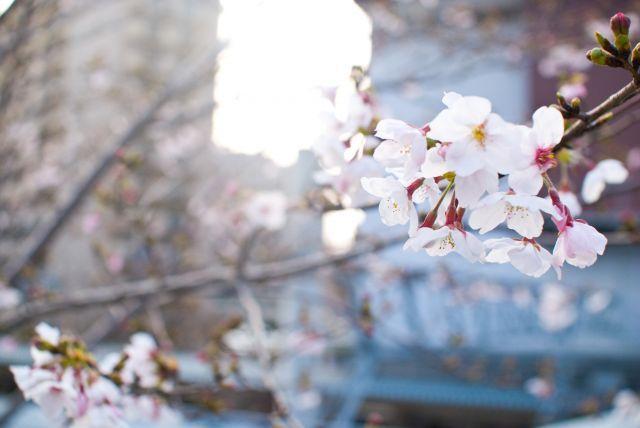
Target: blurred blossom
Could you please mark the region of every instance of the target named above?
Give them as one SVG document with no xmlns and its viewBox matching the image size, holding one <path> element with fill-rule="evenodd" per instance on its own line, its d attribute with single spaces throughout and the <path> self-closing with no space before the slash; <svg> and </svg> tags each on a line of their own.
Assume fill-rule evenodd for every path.
<svg viewBox="0 0 640 428">
<path fill-rule="evenodd" d="M 10 336 L 6 335 L 4 336 L 0 336 L 0 354 L 5 353 L 10 353 L 14 352 L 19 349 L 18 348 L 19 344 L 15 338 L 14 338 Z"/>
<path fill-rule="evenodd" d="M 89 85 L 93 90 L 100 91 L 105 91 L 110 88 L 113 84 L 113 79 L 111 74 L 108 70 L 101 69 L 93 72 L 90 76 Z"/>
<path fill-rule="evenodd" d="M 542 399 L 549 398 L 553 394 L 554 390 L 553 384 L 549 381 L 545 379 L 539 377 L 535 377 L 530 379 L 525 382 L 525 390 L 530 394 L 534 396 Z"/>
<path fill-rule="evenodd" d="M 586 175 L 583 182 L 582 191 L 582 198 L 588 204 L 596 202 L 600 197 L 605 188 L 606 184 L 619 184 L 624 182 L 628 177 L 628 171 L 620 161 L 613 159 L 606 159 L 597 163 L 595 167 L 590 170 Z"/>
<path fill-rule="evenodd" d="M 341 203 L 346 207 L 357 207 L 367 205 L 376 201 L 376 198 L 365 191 L 361 185 L 361 177 L 381 177 L 384 171 L 380 164 L 371 157 L 364 157 L 348 164 L 336 175 L 326 171 L 320 171 L 315 174 L 315 178 L 318 183 L 328 185 L 334 188 L 341 198 Z"/>
<path fill-rule="evenodd" d="M 597 290 L 590 293 L 585 297 L 584 306 L 587 312 L 592 314 L 596 314 L 602 312 L 609 306 L 611 302 L 613 297 L 611 292 L 607 290 Z"/>
<path fill-rule="evenodd" d="M 310 389 L 303 391 L 296 394 L 296 408 L 299 410 L 307 410 L 312 409 L 317 407 L 321 404 L 322 398 L 320 394 L 315 390 Z"/>
<path fill-rule="evenodd" d="M 622 428 L 631 427 L 635 428 L 640 426 L 640 399 L 637 394 L 630 390 L 626 389 L 617 393 L 613 400 L 613 408 L 612 417 L 621 425 L 617 425 Z"/>
<path fill-rule="evenodd" d="M 574 98 L 582 98 L 586 97 L 587 93 L 587 89 L 585 84 L 580 82 L 569 82 L 561 85 L 558 91 L 565 99 L 570 100 Z"/>
<path fill-rule="evenodd" d="M 586 58 L 583 50 L 567 44 L 562 44 L 553 47 L 548 50 L 547 56 L 542 59 L 538 65 L 538 70 L 541 75 L 548 78 L 560 76 L 562 74 L 584 71 L 589 68 L 591 63 Z"/>
<path fill-rule="evenodd" d="M 123 270 L 125 262 L 124 258 L 121 254 L 117 253 L 112 253 L 107 257 L 106 262 L 106 266 L 110 273 L 114 274 L 118 274 Z"/>
<path fill-rule="evenodd" d="M 37 191 L 44 191 L 58 187 L 62 182 L 62 176 L 60 171 L 58 167 L 50 164 L 48 165 L 44 165 L 42 166 L 34 172 L 30 181 L 34 190 Z"/>
<path fill-rule="evenodd" d="M 18 290 L 11 288 L 7 287 L 4 283 L 0 282 L 0 309 L 4 310 L 12 308 L 17 306 L 21 303 L 22 299 L 22 295 Z"/>
<path fill-rule="evenodd" d="M 512 299 L 515 305 L 520 308 L 526 308 L 530 306 L 533 302 L 533 296 L 529 287 L 523 286 L 519 286 L 512 291 Z"/>
<path fill-rule="evenodd" d="M 463 4 L 453 4 L 445 7 L 441 14 L 441 18 L 444 23 L 455 28 L 465 29 L 469 29 L 475 25 L 476 21 L 476 17 L 473 9 L 469 5 Z"/>
<path fill-rule="evenodd" d="M 327 339 L 321 335 L 316 333 L 304 331 L 295 331 L 290 334 L 288 338 L 288 346 L 295 351 L 296 355 L 317 356 L 321 355 L 326 349 L 328 345 Z"/>
<path fill-rule="evenodd" d="M 185 159 L 192 155 L 195 150 L 199 147 L 201 140 L 198 132 L 196 129 L 187 127 L 179 133 L 174 138 L 164 139 L 157 143 L 156 148 L 158 155 L 163 163 L 167 164 L 171 164 Z"/>
<path fill-rule="evenodd" d="M 627 154 L 626 165 L 627 163 L 627 168 L 631 171 L 635 171 L 640 170 L 640 148 L 634 147 L 635 148 L 631 148 Z"/>
<path fill-rule="evenodd" d="M 283 192 L 276 191 L 268 191 L 258 193 L 249 199 L 245 207 L 247 219 L 253 226 L 262 227 L 268 230 L 277 230 L 283 228 L 286 222 L 287 199 Z"/>
<path fill-rule="evenodd" d="M 551 332 L 555 332 L 565 329 L 573 324 L 577 318 L 577 311 L 574 300 L 574 295 L 560 284 L 554 283 L 546 283 L 542 288 L 538 304 L 538 315 L 541 326 L 545 329 Z"/>
<path fill-rule="evenodd" d="M 468 298 L 473 301 L 484 301 L 496 303 L 506 300 L 507 296 L 506 290 L 500 285 L 496 283 L 482 280 L 470 283 L 467 293 Z"/>
<path fill-rule="evenodd" d="M 99 227 L 101 223 L 101 215 L 96 212 L 86 214 L 83 218 L 82 223 L 82 230 L 84 234 L 90 235 L 94 233 Z"/>
</svg>

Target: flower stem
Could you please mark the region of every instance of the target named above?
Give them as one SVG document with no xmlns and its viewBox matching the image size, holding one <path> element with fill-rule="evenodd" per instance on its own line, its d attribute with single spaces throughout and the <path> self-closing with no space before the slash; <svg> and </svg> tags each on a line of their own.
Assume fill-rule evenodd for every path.
<svg viewBox="0 0 640 428">
<path fill-rule="evenodd" d="M 447 186 L 440 196 L 436 203 L 429 212 L 422 223 L 419 227 L 432 227 L 437 217 L 437 213 L 439 208 L 448 192 L 454 187 L 455 177 L 452 177 Z"/>
</svg>

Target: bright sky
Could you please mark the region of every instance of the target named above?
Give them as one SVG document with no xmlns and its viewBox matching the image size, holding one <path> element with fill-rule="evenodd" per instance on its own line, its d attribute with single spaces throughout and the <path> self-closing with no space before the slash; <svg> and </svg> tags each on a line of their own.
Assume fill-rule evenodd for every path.
<svg viewBox="0 0 640 428">
<path fill-rule="evenodd" d="M 214 97 L 218 107 L 215 111 L 213 137 L 215 143 L 235 152 L 251 154 L 262 153 L 280 165 L 287 165 L 296 162 L 299 150 L 307 148 L 324 129 L 318 112 L 327 106 L 318 87 L 335 87 L 347 78 L 353 65 L 368 66 L 371 56 L 371 23 L 366 14 L 351 0 L 221 0 L 222 10 L 219 20 L 219 38 L 229 43 L 220 60 L 220 66 L 216 77 Z"/>
<path fill-rule="evenodd" d="M 13 4 L 15 0 L 0 0 L 0 16 Z"/>
</svg>

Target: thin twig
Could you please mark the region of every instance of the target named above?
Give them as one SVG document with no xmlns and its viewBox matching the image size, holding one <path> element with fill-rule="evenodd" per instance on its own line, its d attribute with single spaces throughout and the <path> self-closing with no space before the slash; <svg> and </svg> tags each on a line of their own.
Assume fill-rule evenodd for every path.
<svg viewBox="0 0 640 428">
<path fill-rule="evenodd" d="M 261 231 L 258 229 L 248 237 L 241 246 L 235 269 L 234 286 L 240 303 L 245 313 L 247 322 L 251 330 L 254 339 L 255 347 L 261 369 L 261 377 L 264 385 L 272 394 L 277 415 L 292 427 L 303 427 L 299 420 L 290 412 L 285 393 L 280 388 L 273 372 L 273 367 L 267 345 L 266 330 L 261 308 L 248 284 L 245 274 L 245 268 L 250 258 L 250 252 L 257 241 Z"/>
<path fill-rule="evenodd" d="M 38 299 L 0 313 L 0 332 L 5 332 L 37 319 L 66 311 L 108 305 L 129 300 L 136 300 L 157 294 L 174 295 L 192 293 L 213 285 L 230 284 L 234 277 L 234 271 L 227 267 L 214 267 L 166 277 L 159 280 L 153 277 L 143 280 L 79 290 L 70 295 L 62 295 L 48 299 Z M 375 242 L 360 243 L 349 252 L 338 255 L 328 255 L 322 251 L 279 262 L 262 264 L 255 266 L 247 266 L 245 281 L 252 283 L 267 282 L 304 274 L 325 267 L 340 264 L 364 255 L 379 251 L 402 242 L 407 238 L 404 234 Z"/>
<path fill-rule="evenodd" d="M 560 149 L 569 147 L 569 143 L 589 131 L 589 126 L 598 119 L 615 108 L 623 104 L 634 97 L 639 93 L 638 86 L 632 81 L 617 92 L 609 97 L 605 101 L 586 113 L 585 118 L 577 121 L 566 131 L 560 143 L 555 146 L 554 151 L 559 151 Z"/>
</svg>

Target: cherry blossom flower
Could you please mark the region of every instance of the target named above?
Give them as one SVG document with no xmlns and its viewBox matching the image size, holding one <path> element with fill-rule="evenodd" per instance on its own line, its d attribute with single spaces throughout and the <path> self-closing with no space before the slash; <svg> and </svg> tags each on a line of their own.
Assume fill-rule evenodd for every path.
<svg viewBox="0 0 640 428">
<path fill-rule="evenodd" d="M 452 252 L 456 252 L 471 262 L 484 261 L 484 248 L 481 241 L 472 234 L 454 225 L 448 225 L 435 229 L 428 227 L 422 227 L 418 229 L 415 235 L 407 240 L 402 249 L 409 249 L 414 251 L 418 251 L 424 249 L 430 256 L 444 256 Z"/>
<path fill-rule="evenodd" d="M 448 107 L 438 114 L 434 120 L 429 123 L 428 137 L 450 144 L 446 151 L 445 157 L 448 168 L 459 176 L 468 176 L 479 170 L 484 169 L 490 172 L 508 173 L 512 166 L 512 149 L 515 141 L 518 136 L 517 128 L 513 125 L 506 122 L 496 114 L 491 112 L 491 102 L 484 98 L 472 96 L 465 96 L 452 92 L 447 92 L 441 101 Z"/>
<path fill-rule="evenodd" d="M 534 238 L 541 234 L 544 221 L 541 211 L 561 218 L 550 201 L 536 196 L 524 195 L 518 195 L 506 192 L 495 192 L 481 200 L 469 217 L 469 226 L 483 234 L 494 229 L 505 220 L 508 228 L 515 231 L 525 238 Z"/>
<path fill-rule="evenodd" d="M 582 191 L 582 198 L 587 203 L 595 203 L 600 197 L 605 188 L 606 184 L 619 184 L 624 182 L 628 176 L 628 171 L 620 161 L 612 159 L 607 159 L 600 162 L 592 169 L 587 173 L 583 182 Z"/>
<path fill-rule="evenodd" d="M 86 389 L 86 396 L 83 400 L 83 405 L 78 414 L 74 419 L 73 428 L 110 426 L 108 427 L 127 427 L 130 425 L 125 421 L 123 412 L 120 407 L 123 395 L 121 390 L 111 381 L 103 377 L 97 377 Z"/>
<path fill-rule="evenodd" d="M 510 263 L 518 270 L 526 275 L 534 277 L 539 277 L 548 271 L 549 268 L 553 266 L 560 278 L 560 269 L 556 264 L 551 253 L 534 241 L 528 239 L 518 240 L 507 238 L 500 238 L 498 239 L 490 239 L 484 242 L 484 246 L 488 253 L 486 257 L 486 261 L 494 263 Z"/>
<path fill-rule="evenodd" d="M 132 384 L 137 381 L 143 388 L 152 388 L 158 386 L 161 381 L 158 371 L 157 365 L 153 358 L 158 349 L 155 341 L 152 336 L 146 333 L 136 333 L 131 337 L 130 342 L 124 349 L 127 359 L 121 373 L 121 378 L 125 384 Z"/>
<path fill-rule="evenodd" d="M 427 196 L 436 196 L 439 192 L 438 188 L 433 179 L 420 179 L 420 183 L 418 187 L 410 192 L 395 178 L 389 176 L 384 178 L 371 178 L 363 177 L 361 181 L 363 189 L 372 195 L 381 198 L 379 206 L 379 210 L 382 221 L 386 226 L 400 225 L 405 224 L 411 220 L 414 227 L 417 227 L 417 212 L 413 202 L 419 203 L 423 202 Z"/>
<path fill-rule="evenodd" d="M 508 182 L 510 187 L 518 193 L 537 195 L 543 184 L 542 174 L 557 164 L 553 149 L 562 139 L 564 132 L 564 120 L 561 113 L 553 107 L 541 107 L 533 114 L 533 127 L 523 131 L 523 140 L 520 145 L 521 153 L 517 154 L 514 160 L 516 167 L 509 175 Z"/>
<path fill-rule="evenodd" d="M 374 115 L 373 107 L 369 96 L 354 80 L 350 78 L 337 88 L 334 100 L 334 109 L 335 117 L 340 124 L 341 131 L 346 134 L 353 134 L 360 128 L 367 128 L 373 119 Z"/>
<path fill-rule="evenodd" d="M 387 171 L 406 181 L 410 181 L 416 178 L 416 175 L 425 159 L 427 149 L 426 146 L 426 137 L 421 131 L 399 120 L 391 119 L 380 120 L 376 128 L 376 136 L 384 140 L 380 144 L 374 151 L 374 159 L 387 168 Z"/>
<path fill-rule="evenodd" d="M 370 157 L 365 157 L 351 162 L 336 171 L 321 171 L 315 175 L 315 180 L 320 184 L 331 186 L 338 194 L 342 205 L 346 207 L 357 207 L 362 206 L 374 201 L 373 197 L 361 187 L 361 177 L 381 177 L 384 171 L 380 164 Z"/>
<path fill-rule="evenodd" d="M 553 252 L 554 256 L 560 264 L 566 262 L 577 267 L 582 268 L 592 265 L 596 260 L 598 255 L 603 255 L 607 241 L 606 237 L 599 232 L 583 220 L 573 220 L 570 216 L 565 218 L 560 222 L 556 222 L 559 229 L 559 234 Z"/>
<path fill-rule="evenodd" d="M 283 228 L 286 222 L 287 197 L 281 192 L 275 191 L 266 191 L 258 193 L 252 197 L 245 207 L 247 218 L 251 224 L 258 227 L 262 227 L 268 230 L 277 230 Z"/>
<path fill-rule="evenodd" d="M 74 414 L 77 408 L 78 392 L 75 386 L 73 369 L 67 369 L 62 372 L 54 369 L 47 369 L 36 367 L 32 368 L 27 366 L 12 366 L 10 369 L 17 385 L 22 392 L 26 400 L 33 400 L 42 410 L 46 417 L 61 424 L 65 415 Z"/>
</svg>

